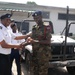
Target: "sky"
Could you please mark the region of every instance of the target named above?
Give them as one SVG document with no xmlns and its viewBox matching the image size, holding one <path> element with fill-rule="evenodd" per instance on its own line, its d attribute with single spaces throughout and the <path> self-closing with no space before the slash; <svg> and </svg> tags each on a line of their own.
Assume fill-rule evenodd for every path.
<svg viewBox="0 0 75 75">
<path fill-rule="evenodd" d="M 69 8 L 75 8 L 75 0 L 0 0 L 0 1 L 5 2 L 10 2 L 17 3 L 21 3 L 26 4 L 28 1 L 33 2 L 34 2 L 39 5 L 50 6 L 63 7 L 67 8 L 65 7 L 69 6 Z"/>
</svg>

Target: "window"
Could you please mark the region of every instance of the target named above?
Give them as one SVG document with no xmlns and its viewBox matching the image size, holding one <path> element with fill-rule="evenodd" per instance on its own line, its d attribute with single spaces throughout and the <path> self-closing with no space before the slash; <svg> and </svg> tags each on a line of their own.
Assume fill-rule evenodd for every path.
<svg viewBox="0 0 75 75">
<path fill-rule="evenodd" d="M 24 21 L 25 22 L 21 22 L 15 21 L 15 23 L 17 23 L 18 30 L 22 32 L 24 34 L 28 33 L 29 31 L 29 23 Z"/>
<path fill-rule="evenodd" d="M 58 13 L 58 19 L 61 20 L 66 20 L 66 14 L 62 13 Z M 69 20 L 75 20 L 75 14 L 69 14 Z"/>
</svg>

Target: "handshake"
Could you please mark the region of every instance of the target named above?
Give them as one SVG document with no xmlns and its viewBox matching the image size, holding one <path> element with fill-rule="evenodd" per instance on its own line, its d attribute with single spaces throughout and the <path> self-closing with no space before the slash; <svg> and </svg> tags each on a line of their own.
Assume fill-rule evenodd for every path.
<svg viewBox="0 0 75 75">
<path fill-rule="evenodd" d="M 31 44 L 40 42 L 37 40 L 35 40 L 30 37 L 28 37 L 25 42 L 21 43 L 19 46 L 20 50 L 21 49 L 25 48 L 25 46 Z"/>
<path fill-rule="evenodd" d="M 18 44 L 18 49 L 22 50 L 23 49 L 26 47 L 24 46 L 34 43 L 34 40 L 30 37 L 28 37 L 25 42 L 22 42 L 19 46 Z"/>
</svg>

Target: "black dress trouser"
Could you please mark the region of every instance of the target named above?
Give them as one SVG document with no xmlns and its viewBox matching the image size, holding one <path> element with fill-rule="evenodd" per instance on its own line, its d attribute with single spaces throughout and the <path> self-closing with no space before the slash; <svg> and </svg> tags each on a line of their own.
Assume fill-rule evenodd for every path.
<svg viewBox="0 0 75 75">
<path fill-rule="evenodd" d="M 10 75 L 10 71 L 11 73 L 10 68 L 10 56 L 8 55 L 0 54 L 0 75 Z"/>
<path fill-rule="evenodd" d="M 15 58 L 15 61 L 17 69 L 17 75 L 21 75 L 21 68 L 20 57 L 19 50 L 17 49 L 12 48 L 10 56 L 10 62 L 11 66 L 10 64 L 11 68 L 11 74 L 9 75 L 12 75 L 12 67 L 13 61 Z"/>
</svg>

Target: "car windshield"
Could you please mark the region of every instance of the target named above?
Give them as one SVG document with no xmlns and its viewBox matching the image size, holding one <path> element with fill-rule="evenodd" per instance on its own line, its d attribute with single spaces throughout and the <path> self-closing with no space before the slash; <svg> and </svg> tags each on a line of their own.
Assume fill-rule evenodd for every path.
<svg viewBox="0 0 75 75">
<path fill-rule="evenodd" d="M 69 37 L 75 36 L 75 22 L 71 22 L 67 27 L 67 36 L 71 36 Z M 61 33 L 62 34 L 60 35 L 65 34 L 66 28 L 66 26 Z"/>
</svg>

